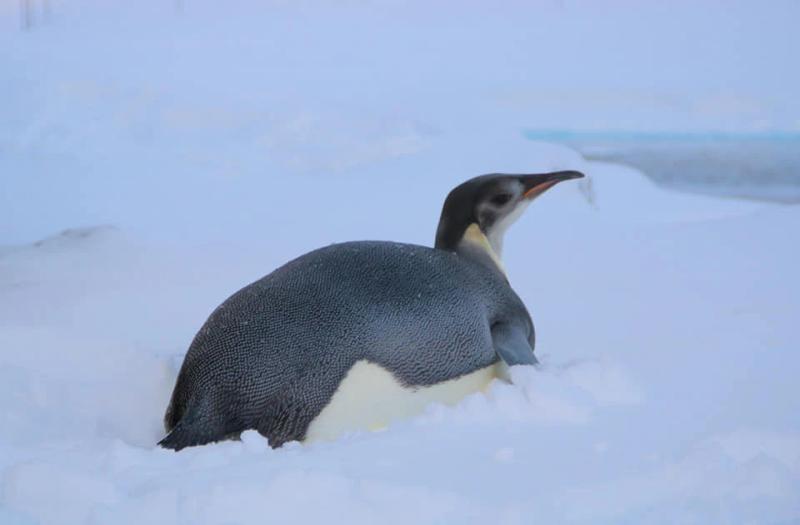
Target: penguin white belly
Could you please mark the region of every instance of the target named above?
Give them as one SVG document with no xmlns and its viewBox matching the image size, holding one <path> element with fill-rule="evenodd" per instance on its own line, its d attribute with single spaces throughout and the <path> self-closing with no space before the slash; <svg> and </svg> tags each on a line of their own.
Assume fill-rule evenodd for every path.
<svg viewBox="0 0 800 525">
<path fill-rule="evenodd" d="M 335 439 L 344 433 L 360 430 L 378 430 L 387 426 L 390 422 L 420 414 L 429 404 L 436 402 L 453 405 L 471 393 L 484 391 L 494 378 L 499 376 L 495 364 L 451 380 L 425 387 L 407 387 L 398 382 L 391 372 L 376 364 L 362 360 L 355 363 L 342 381 L 329 402 L 318 416 L 311 422 L 306 433 L 305 442 Z"/>
</svg>

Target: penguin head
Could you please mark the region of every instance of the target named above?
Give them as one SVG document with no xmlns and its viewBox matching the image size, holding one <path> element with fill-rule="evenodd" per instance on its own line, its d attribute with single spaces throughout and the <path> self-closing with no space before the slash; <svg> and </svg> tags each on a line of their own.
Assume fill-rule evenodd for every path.
<svg viewBox="0 0 800 525">
<path fill-rule="evenodd" d="M 508 227 L 519 217 L 530 202 L 559 182 L 584 177 L 582 173 L 575 171 L 560 171 L 543 174 L 488 174 L 473 178 L 459 185 L 450 192 L 445 201 L 436 235 L 436 248 L 457 252 L 465 255 L 489 260 L 502 271 L 501 257 L 503 236 Z"/>
</svg>

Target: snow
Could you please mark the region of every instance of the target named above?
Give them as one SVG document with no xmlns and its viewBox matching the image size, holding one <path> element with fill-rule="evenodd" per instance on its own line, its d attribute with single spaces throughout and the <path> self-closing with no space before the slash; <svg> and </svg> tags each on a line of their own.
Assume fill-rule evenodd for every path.
<svg viewBox="0 0 800 525">
<path fill-rule="evenodd" d="M 797 104 L 798 74 L 778 58 L 796 42 L 797 3 L 675 5 L 667 17 L 661 7 L 633 8 L 626 4 L 546 3 L 492 9 L 467 2 L 455 20 L 448 9 L 395 2 L 331 5 L 233 2 L 223 15 L 215 5 L 185 1 L 182 14 L 167 2 L 53 2 L 53 17 L 25 33 L 17 30 L 16 10 L 0 6 L 0 91 L 7 102 L 0 111 L 0 523 L 481 523 L 794 523 L 800 521 L 800 399 L 797 393 L 800 299 L 799 207 L 667 192 L 630 167 L 588 160 L 565 146 L 528 141 L 522 131 L 531 127 L 620 128 L 792 129 L 800 120 Z M 486 394 L 473 394 L 455 407 L 432 406 L 422 415 L 379 432 L 351 434 L 336 441 L 271 449 L 260 435 L 174 453 L 154 446 L 163 433 L 161 420 L 183 353 L 205 318 L 226 296 L 288 260 L 318 246 L 352 239 L 382 239 L 431 244 L 443 196 L 457 183 L 472 175 L 496 171 L 531 172 L 578 168 L 590 177 L 561 184 L 538 199 L 506 236 L 504 261 L 510 280 L 533 314 L 542 369 L 513 369 L 513 384 L 495 383 Z"/>
<path fill-rule="evenodd" d="M 528 130 L 524 135 L 533 140 L 555 140 L 575 148 L 588 159 L 616 162 L 640 169 L 650 177 L 666 187 L 719 195 L 751 198 L 797 204 L 800 200 L 800 133 L 719 134 L 715 133 L 693 134 L 613 133 L 535 132 Z"/>
</svg>

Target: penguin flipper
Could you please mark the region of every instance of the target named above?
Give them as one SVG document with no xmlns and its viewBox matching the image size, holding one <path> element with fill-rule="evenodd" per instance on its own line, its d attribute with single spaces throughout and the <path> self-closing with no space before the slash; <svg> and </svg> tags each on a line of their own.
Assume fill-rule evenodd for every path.
<svg viewBox="0 0 800 525">
<path fill-rule="evenodd" d="M 492 341 L 494 348 L 500 359 L 509 366 L 520 365 L 538 365 L 539 363 L 534 354 L 534 351 L 524 330 L 518 325 L 501 322 L 494 325 L 491 330 Z"/>
</svg>

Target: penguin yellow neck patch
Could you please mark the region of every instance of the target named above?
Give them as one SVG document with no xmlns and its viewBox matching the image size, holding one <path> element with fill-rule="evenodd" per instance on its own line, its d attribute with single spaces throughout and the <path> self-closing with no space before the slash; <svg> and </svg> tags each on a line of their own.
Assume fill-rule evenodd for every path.
<svg viewBox="0 0 800 525">
<path fill-rule="evenodd" d="M 469 248 L 477 251 L 487 256 L 495 265 L 503 275 L 507 275 L 504 266 L 500 258 L 493 248 L 489 240 L 476 223 L 473 223 L 466 229 L 461 241 L 462 244 L 466 244 Z"/>
</svg>

